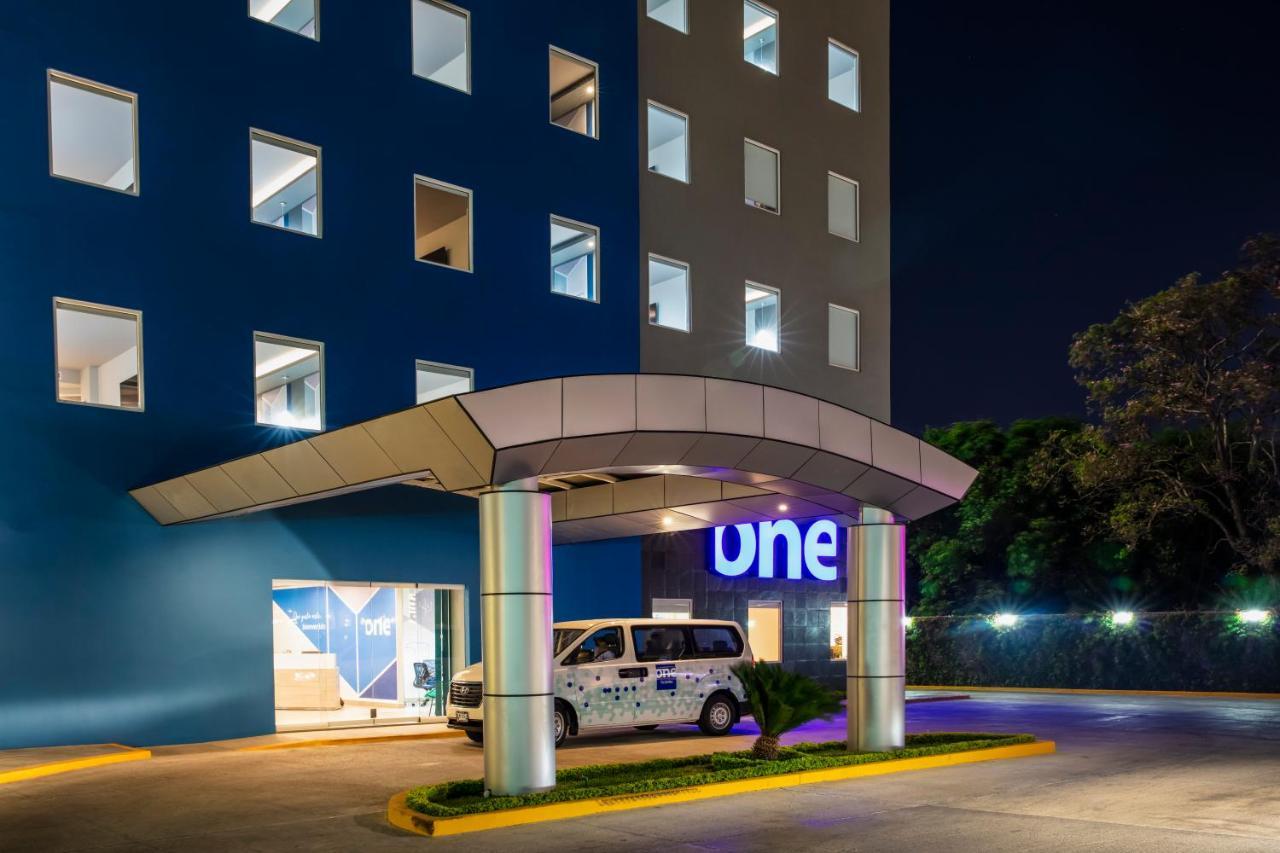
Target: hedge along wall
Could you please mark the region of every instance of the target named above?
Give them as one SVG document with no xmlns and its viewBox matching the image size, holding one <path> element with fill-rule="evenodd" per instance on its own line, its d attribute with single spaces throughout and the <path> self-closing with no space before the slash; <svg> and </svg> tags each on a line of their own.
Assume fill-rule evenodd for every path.
<svg viewBox="0 0 1280 853">
<path fill-rule="evenodd" d="M 1271 619 L 1265 624 L 1246 625 L 1233 613 L 1138 614 L 1130 626 L 1113 625 L 1108 615 L 1023 615 L 1013 628 L 996 628 L 984 617 L 916 617 L 907 633 L 907 682 L 913 685 L 935 685 L 1205 691 L 1280 692 L 1280 620 Z"/>
</svg>

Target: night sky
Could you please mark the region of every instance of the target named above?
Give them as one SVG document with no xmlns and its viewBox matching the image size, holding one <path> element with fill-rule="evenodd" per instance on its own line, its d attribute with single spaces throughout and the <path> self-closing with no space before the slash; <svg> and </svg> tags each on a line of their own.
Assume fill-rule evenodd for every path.
<svg viewBox="0 0 1280 853">
<path fill-rule="evenodd" d="M 1084 401 L 1065 360 L 1072 333 L 1113 317 L 1125 303 L 1162 289 L 1186 272 L 1215 273 L 1231 265 L 1243 240 L 1257 231 L 1280 231 L 1280 1 L 1047 3 L 992 1 L 974 4 L 942 0 L 894 0 L 892 5 L 893 213 L 893 423 L 913 431 L 958 420 L 989 418 L 1002 422 L 1053 414 L 1084 414 Z"/>
</svg>

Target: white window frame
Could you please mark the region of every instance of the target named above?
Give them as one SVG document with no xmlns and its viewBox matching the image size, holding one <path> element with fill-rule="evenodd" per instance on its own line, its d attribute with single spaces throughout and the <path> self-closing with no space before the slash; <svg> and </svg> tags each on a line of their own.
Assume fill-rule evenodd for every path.
<svg viewBox="0 0 1280 853">
<path fill-rule="evenodd" d="M 253 352 L 253 372 L 250 378 L 255 382 L 254 393 L 250 396 L 253 402 L 254 424 L 258 426 L 281 430 L 295 430 L 301 432 L 320 433 L 326 429 L 327 379 L 327 372 L 324 342 L 256 330 L 252 332 Z M 319 427 L 315 429 L 304 427 L 291 427 L 261 422 L 258 418 L 258 395 L 256 389 L 256 378 L 257 360 L 256 345 L 259 341 L 287 345 L 299 345 L 303 347 L 314 347 L 318 349 L 319 372 L 320 378 L 318 391 Z"/>
<path fill-rule="evenodd" d="M 411 5 L 410 18 L 410 42 L 411 72 L 413 76 L 436 85 L 467 94 L 472 94 L 472 48 L 471 15 L 470 11 L 443 0 L 410 0 Z M 462 16 L 465 22 L 466 85 L 465 90 L 412 71 L 413 43 L 412 18 L 413 4 L 420 3 L 433 6 Z"/>
<path fill-rule="evenodd" d="M 862 113 L 862 91 L 861 87 L 862 77 L 862 70 L 860 52 L 835 38 L 828 38 L 828 44 L 853 55 L 855 62 L 855 100 L 857 104 L 856 108 L 852 108 L 830 97 L 830 67 L 828 64 L 828 100 L 846 109 L 858 114 Z"/>
<path fill-rule="evenodd" d="M 552 126 L 580 137 L 599 140 L 601 131 L 600 92 L 601 94 L 600 68 L 598 63 L 554 45 L 548 45 L 548 121 Z M 594 90 L 592 96 L 593 119 L 592 124 L 592 133 L 584 134 L 556 123 L 552 111 L 552 104 L 550 88 L 550 56 L 553 52 L 565 58 L 591 66 L 594 71 Z"/>
<path fill-rule="evenodd" d="M 475 372 L 474 368 L 422 359 L 415 359 L 414 375 L 415 383 L 415 405 L 427 405 L 423 403 L 416 403 L 417 396 L 416 387 L 417 374 L 424 369 L 456 376 L 461 379 L 464 374 L 468 380 L 470 387 L 469 392 L 475 390 Z"/>
<path fill-rule="evenodd" d="M 748 60 L 743 55 L 743 62 L 771 76 L 780 77 L 781 71 L 781 15 L 777 9 L 759 0 L 743 0 L 744 5 L 750 5 L 774 17 L 775 37 L 775 69 L 771 71 Z"/>
<path fill-rule="evenodd" d="M 415 245 L 414 260 L 432 266 L 471 274 L 474 270 L 474 192 L 470 189 L 415 173 L 413 185 L 414 194 L 413 203 L 413 218 L 414 222 L 413 235 Z M 419 184 L 436 189 L 464 196 L 467 200 L 468 247 L 468 266 L 464 268 L 436 262 L 417 257 L 416 248 L 418 213 L 417 206 L 416 191 Z"/>
<path fill-rule="evenodd" d="M 55 401 L 63 404 L 132 412 L 143 412 L 145 408 L 145 386 L 143 348 L 143 312 L 139 309 L 128 309 L 64 297 L 54 296 L 52 302 L 53 307 L 54 381 Z M 135 320 L 136 335 L 138 392 L 138 407 L 116 406 L 100 403 L 62 399 L 60 394 L 59 377 L 58 312 L 60 308 L 70 310 Z"/>
<path fill-rule="evenodd" d="M 767 353 L 781 354 L 781 288 L 763 284 L 749 279 L 744 281 L 744 302 L 743 306 L 744 330 L 744 340 L 747 346 L 754 350 Z M 777 309 L 776 332 L 777 348 L 773 350 L 753 344 L 747 336 L 745 313 L 745 287 L 749 287 L 773 293 L 777 299 Z"/>
<path fill-rule="evenodd" d="M 557 292 L 549 287 L 549 291 L 552 295 L 571 298 L 584 302 L 596 304 L 601 303 L 602 285 L 602 248 L 601 231 L 599 227 L 594 225 L 555 214 L 550 214 L 549 225 L 561 224 L 562 226 L 585 229 L 592 233 L 595 244 L 593 251 L 595 268 L 594 275 L 594 293 L 592 298 L 580 297 L 573 294 Z M 552 262 L 550 246 L 548 246 L 548 272 L 550 276 L 554 269 Z"/>
<path fill-rule="evenodd" d="M 247 15 L 250 20 L 263 24 L 268 25 L 311 41 L 319 43 L 321 35 L 321 0 L 313 0 L 314 16 L 315 25 L 314 30 L 314 36 L 308 36 L 271 21 L 256 17 L 252 13 L 252 0 L 246 0 Z"/>
<path fill-rule="evenodd" d="M 49 176 L 53 178 L 135 197 L 140 195 L 141 158 L 139 127 L 139 99 L 136 93 L 101 83 L 54 69 L 49 67 L 46 71 L 46 91 Z M 133 130 L 134 177 L 132 189 L 122 189 L 70 176 L 58 174 L 54 172 L 53 87 L 55 82 L 102 96 L 127 101 L 130 105 Z"/>
<path fill-rule="evenodd" d="M 850 238 L 831 229 L 830 216 L 828 216 L 828 233 L 841 239 L 855 243 L 860 243 L 861 229 L 861 218 L 860 214 L 861 200 L 861 191 L 860 182 L 849 177 L 828 169 L 828 176 L 852 185 L 854 192 L 854 207 L 853 211 L 854 237 Z"/>
<path fill-rule="evenodd" d="M 691 134 L 690 119 L 688 114 L 660 102 L 647 99 L 646 118 L 646 172 L 684 184 L 692 184 Z M 648 108 L 659 110 L 680 118 L 684 120 L 684 164 L 686 177 L 682 179 L 649 169 L 647 165 L 649 124 Z"/>
<path fill-rule="evenodd" d="M 249 167 L 249 206 L 250 220 L 252 224 L 311 238 L 322 239 L 323 235 L 325 215 L 323 192 L 323 163 L 322 150 L 320 146 L 250 126 L 249 133 L 250 148 Z M 252 144 L 256 139 L 267 144 L 273 144 L 305 154 L 314 151 L 316 162 L 316 232 L 312 234 L 304 231 L 257 220 L 253 216 L 254 208 L 253 200 L 254 182 L 252 155 Z"/>
<path fill-rule="evenodd" d="M 744 145 L 749 144 L 773 153 L 776 158 L 775 182 L 777 202 L 776 210 L 772 210 L 751 200 L 747 200 L 745 188 L 746 182 L 746 167 L 745 148 L 743 161 L 744 167 L 743 173 L 744 177 L 744 205 L 753 210 L 757 210 L 777 216 L 781 216 L 781 154 L 780 150 L 757 140 L 744 136 Z"/>
<path fill-rule="evenodd" d="M 656 597 L 651 599 L 650 614 L 651 618 L 660 618 L 652 614 L 659 612 L 671 612 L 675 604 L 675 610 L 683 609 L 687 610 L 687 616 L 677 618 L 670 621 L 682 621 L 694 619 L 693 602 L 688 598 L 668 598 Z M 661 618 L 670 618 L 665 616 Z"/>
<path fill-rule="evenodd" d="M 679 266 L 685 270 L 685 296 L 686 324 L 688 328 L 682 329 L 648 320 L 649 325 L 667 330 L 689 334 L 692 330 L 692 276 L 690 263 L 656 253 L 650 252 L 647 257 L 647 261 L 656 261 L 670 265 Z M 649 277 L 648 263 L 646 263 L 646 315 L 650 301 L 652 286 Z"/>
<path fill-rule="evenodd" d="M 854 315 L 854 366 L 850 367 L 846 365 L 834 363 L 831 359 L 830 327 L 828 329 L 828 362 L 829 366 L 860 373 L 861 363 L 861 315 L 859 310 L 850 308 L 833 303 L 828 303 L 829 314 L 832 309 Z"/>
</svg>

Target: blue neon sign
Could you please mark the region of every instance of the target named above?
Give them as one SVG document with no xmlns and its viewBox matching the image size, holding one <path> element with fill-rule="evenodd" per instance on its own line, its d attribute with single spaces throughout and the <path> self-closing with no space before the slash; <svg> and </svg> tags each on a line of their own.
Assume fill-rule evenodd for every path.
<svg viewBox="0 0 1280 853">
<path fill-rule="evenodd" d="M 839 528 L 833 520 L 823 519 L 812 522 L 804 531 L 793 520 L 783 520 L 715 527 L 713 536 L 711 568 L 714 573 L 727 577 L 738 577 L 753 573 L 762 578 L 784 577 L 793 580 L 802 579 L 804 571 L 814 579 L 826 582 L 835 581 L 837 576 L 837 537 Z M 775 564 L 780 539 L 785 549 L 784 565 L 780 567 Z M 734 550 L 726 535 L 730 529 L 736 534 L 737 550 L 731 554 L 725 552 Z"/>
</svg>

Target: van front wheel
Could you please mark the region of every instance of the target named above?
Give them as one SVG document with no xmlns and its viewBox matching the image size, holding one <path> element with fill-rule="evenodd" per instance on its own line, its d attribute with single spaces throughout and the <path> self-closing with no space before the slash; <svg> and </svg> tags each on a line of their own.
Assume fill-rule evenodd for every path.
<svg viewBox="0 0 1280 853">
<path fill-rule="evenodd" d="M 733 700 L 723 694 L 715 694 L 705 704 L 697 724 L 703 733 L 712 736 L 722 736 L 729 733 L 735 721 L 736 714 Z"/>
</svg>

